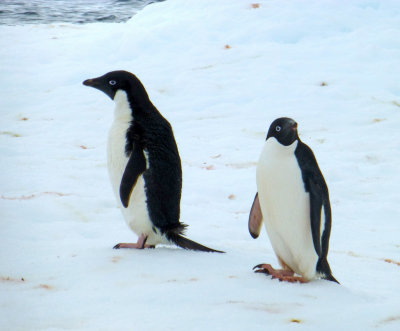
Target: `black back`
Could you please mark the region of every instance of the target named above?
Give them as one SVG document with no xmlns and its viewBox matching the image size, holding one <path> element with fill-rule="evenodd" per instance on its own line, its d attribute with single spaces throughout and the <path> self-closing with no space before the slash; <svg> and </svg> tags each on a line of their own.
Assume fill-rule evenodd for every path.
<svg viewBox="0 0 400 331">
<path fill-rule="evenodd" d="M 142 158 L 140 152 L 136 153 L 133 151 L 137 148 L 141 148 L 147 154 L 148 167 L 143 173 L 147 203 L 150 218 L 155 227 L 159 229 L 163 233 L 181 226 L 179 221 L 180 217 L 180 206 L 182 183 L 182 175 L 181 162 L 177 146 L 170 123 L 163 117 L 149 99 L 143 87 L 139 81 L 134 80 L 135 87 L 127 91 L 128 98 L 134 119 L 127 133 L 127 138 L 126 153 L 131 155 L 136 161 L 131 165 L 129 161 L 125 171 L 131 171 L 130 169 L 140 168 L 140 163 L 142 163 Z M 137 154 L 141 157 L 136 158 Z M 141 87 L 136 86 L 139 83 Z"/>
<path fill-rule="evenodd" d="M 179 227 L 181 191 L 182 187 L 182 175 L 181 162 L 177 146 L 174 137 L 172 129 L 168 121 L 163 118 L 154 107 L 154 112 L 149 116 L 142 117 L 137 115 L 135 122 L 143 129 L 143 133 L 141 137 L 141 142 L 144 149 L 148 156 L 148 169 L 143 173 L 149 214 L 152 223 L 164 233 L 172 229 Z"/>
</svg>

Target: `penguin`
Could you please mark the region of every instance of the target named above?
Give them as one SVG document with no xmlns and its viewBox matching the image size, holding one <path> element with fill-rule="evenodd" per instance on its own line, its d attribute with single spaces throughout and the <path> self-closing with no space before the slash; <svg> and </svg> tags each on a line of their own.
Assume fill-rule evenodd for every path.
<svg viewBox="0 0 400 331">
<path fill-rule="evenodd" d="M 114 119 L 109 132 L 107 148 L 108 168 L 110 180 L 120 208 L 126 222 L 132 231 L 138 235 L 138 243 L 119 243 L 113 248 L 153 248 L 159 244 L 174 244 L 185 249 L 209 252 L 223 252 L 209 248 L 184 237 L 184 232 L 187 225 L 180 222 L 180 205 L 182 185 L 182 174 L 181 161 L 171 125 L 161 114 L 150 100 L 144 86 L 134 74 L 126 71 L 111 71 L 100 77 L 84 80 L 83 85 L 95 88 L 103 92 L 115 102 Z"/>
<path fill-rule="evenodd" d="M 339 283 L 333 276 L 327 259 L 331 226 L 331 209 L 328 188 L 324 178 L 311 148 L 302 142 L 298 136 L 297 123 L 291 118 L 282 117 L 275 120 L 270 126 L 258 163 L 256 172 L 257 190 L 249 217 L 249 232 L 254 239 L 258 237 L 264 222 L 272 246 L 282 269 L 276 270 L 269 264 L 260 264 L 254 267 L 255 272 L 264 273 L 283 281 L 304 283 L 316 278 L 320 278 Z"/>
</svg>

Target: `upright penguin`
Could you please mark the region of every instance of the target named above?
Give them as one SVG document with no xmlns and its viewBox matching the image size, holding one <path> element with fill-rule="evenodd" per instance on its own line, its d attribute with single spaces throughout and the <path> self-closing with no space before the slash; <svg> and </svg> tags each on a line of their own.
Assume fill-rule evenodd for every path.
<svg viewBox="0 0 400 331">
<path fill-rule="evenodd" d="M 297 128 L 297 124 L 292 118 L 277 118 L 270 126 L 264 146 L 261 153 L 257 167 L 257 186 L 258 192 L 255 197 L 249 217 L 249 231 L 253 238 L 258 238 L 264 220 L 266 229 L 275 253 L 283 270 L 276 270 L 269 264 L 261 264 L 254 267 L 255 271 L 268 274 L 281 280 L 292 282 L 306 282 L 319 276 L 330 281 L 338 282 L 333 276 L 327 260 L 331 227 L 331 209 L 328 190 L 326 183 L 311 149 L 299 139 Z M 324 221 L 320 222 L 323 211 Z"/>
<path fill-rule="evenodd" d="M 180 206 L 182 183 L 181 161 L 170 123 L 165 119 L 151 102 L 143 85 L 136 76 L 126 71 L 114 71 L 97 78 L 85 80 L 82 84 L 101 90 L 115 102 L 114 121 L 109 132 L 108 141 L 108 170 L 113 189 L 127 225 L 139 236 L 138 242 L 134 244 L 120 243 L 113 248 L 139 248 L 152 247 L 161 243 L 165 244 L 173 243 L 180 247 L 187 249 L 210 252 L 219 252 L 190 240 L 182 236 L 187 225 L 180 222 Z"/>
</svg>

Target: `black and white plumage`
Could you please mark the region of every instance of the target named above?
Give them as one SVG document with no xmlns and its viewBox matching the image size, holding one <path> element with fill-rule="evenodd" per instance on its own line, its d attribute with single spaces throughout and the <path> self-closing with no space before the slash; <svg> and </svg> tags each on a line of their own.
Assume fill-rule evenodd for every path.
<svg viewBox="0 0 400 331">
<path fill-rule="evenodd" d="M 114 248 L 143 248 L 148 246 L 152 247 L 161 243 L 165 244 L 172 243 L 186 249 L 214 252 L 214 250 L 192 241 L 182 236 L 186 225 L 180 222 L 180 206 L 182 183 L 182 175 L 181 162 L 178 150 L 170 123 L 164 118 L 150 100 L 144 87 L 136 76 L 126 71 L 114 71 L 97 78 L 85 80 L 83 84 L 101 90 L 115 102 L 114 120 L 110 129 L 108 139 L 108 167 L 111 183 L 124 217 L 130 228 L 139 236 L 138 244 L 118 244 Z"/>
<path fill-rule="evenodd" d="M 273 248 L 283 270 L 276 270 L 265 264 L 256 266 L 257 272 L 264 272 L 282 280 L 306 282 L 319 276 L 325 279 L 338 282 L 333 276 L 327 259 L 331 226 L 331 209 L 328 188 L 311 149 L 299 139 L 297 129 L 297 123 L 289 118 L 278 118 L 271 124 L 257 167 L 257 193 L 252 206 L 249 219 L 249 230 L 253 238 L 257 238 L 260 232 L 263 220 Z M 294 273 L 302 276 L 297 278 Z"/>
</svg>

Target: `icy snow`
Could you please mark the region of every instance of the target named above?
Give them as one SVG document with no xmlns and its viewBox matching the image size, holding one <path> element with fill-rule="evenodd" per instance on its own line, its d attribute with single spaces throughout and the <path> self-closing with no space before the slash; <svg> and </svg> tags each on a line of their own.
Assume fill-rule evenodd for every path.
<svg viewBox="0 0 400 331">
<path fill-rule="evenodd" d="M 0 330 L 6 330 L 310 330 L 400 330 L 399 160 L 400 86 L 400 4 L 397 0 L 291 1 L 168 0 L 147 7 L 126 23 L 77 25 L 0 26 L 0 150 L 1 154 L 0 219 Z M 226 251 L 224 255 L 186 251 L 173 247 L 162 247 L 151 250 L 112 250 L 115 243 L 136 241 L 116 206 L 106 170 L 106 139 L 113 113 L 113 102 L 98 91 L 82 86 L 81 81 L 118 69 L 130 70 L 142 80 L 153 102 L 173 126 L 183 165 L 182 221 L 189 224 L 188 237 L 214 248 Z M 341 286 L 320 279 L 304 285 L 283 283 L 252 272 L 252 267 L 263 261 L 278 265 L 265 231 L 256 241 L 251 238 L 247 229 L 248 214 L 255 194 L 255 166 L 270 123 L 279 116 L 293 117 L 298 123 L 302 140 L 313 148 L 330 190 L 333 218 L 329 260 L 334 274 Z"/>
</svg>

